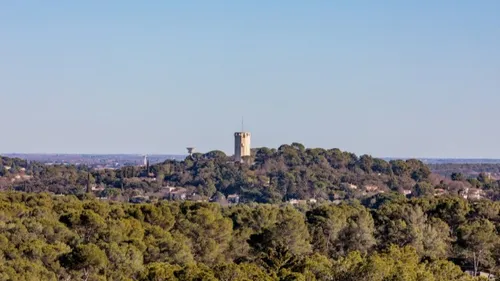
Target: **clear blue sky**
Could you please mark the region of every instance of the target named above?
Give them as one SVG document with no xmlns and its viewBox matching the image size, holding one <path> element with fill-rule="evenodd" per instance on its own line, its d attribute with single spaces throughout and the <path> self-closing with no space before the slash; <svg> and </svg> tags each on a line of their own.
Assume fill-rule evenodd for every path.
<svg viewBox="0 0 500 281">
<path fill-rule="evenodd" d="M 245 117 L 245 128 L 252 132 L 253 146 L 276 147 L 283 143 L 300 142 L 309 147 L 338 148 L 360 154 L 379 156 L 448 157 L 481 157 L 500 158 L 500 21 L 500 0 L 320 1 L 118 1 L 85 0 L 81 1 L 0 1 L 0 114 L 3 118 L 0 135 L 0 152 L 116 153 L 185 153 L 185 147 L 192 145 L 203 151 L 219 149 L 230 153 L 233 148 L 233 132 L 241 129 L 241 116 Z"/>
</svg>

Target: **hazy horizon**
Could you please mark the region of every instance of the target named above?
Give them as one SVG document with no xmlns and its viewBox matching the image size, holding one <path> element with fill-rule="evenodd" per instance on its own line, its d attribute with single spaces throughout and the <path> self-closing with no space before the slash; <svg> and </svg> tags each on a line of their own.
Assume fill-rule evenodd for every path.
<svg viewBox="0 0 500 281">
<path fill-rule="evenodd" d="M 187 156 L 190 154 L 184 153 L 179 153 L 175 154 L 169 153 L 160 154 L 130 153 L 111 153 L 113 154 L 105 153 L 36 153 L 8 152 L 0 153 L 0 156 L 12 156 L 35 155 L 44 155 L 75 156 L 79 155 L 88 156 L 141 156 L 141 157 L 145 155 L 152 157 L 172 156 L 174 157 Z M 449 157 L 442 158 L 436 157 L 430 157 L 398 156 L 393 157 L 391 156 L 384 156 L 370 155 L 373 157 L 380 158 L 385 160 L 406 159 L 434 160 L 436 161 L 443 160 L 452 160 L 459 161 L 463 160 L 474 161 L 500 161 L 500 158 L 471 158 Z M 225 152 L 228 156 L 232 155 L 232 152 Z M 202 152 L 198 152 L 204 154 L 210 151 L 204 151 Z M 356 156 L 362 156 L 360 154 Z"/>
<path fill-rule="evenodd" d="M 199 151 L 221 150 L 229 154 L 233 151 L 233 132 L 241 130 L 241 117 L 245 118 L 245 129 L 252 132 L 252 147 L 273 147 L 298 141 L 307 147 L 338 148 L 345 151 L 382 157 L 500 159 L 496 112 L 500 99 L 500 2 L 492 0 L 476 2 L 461 0 L 425 1 L 362 1 L 336 2 L 200 1 L 178 2 L 151 1 L 145 2 L 123 1 L 41 2 L 28 0 L 0 2 L 0 103 L 3 121 L 0 151 L 103 154 L 183 154 L 186 146 L 196 146 Z"/>
</svg>

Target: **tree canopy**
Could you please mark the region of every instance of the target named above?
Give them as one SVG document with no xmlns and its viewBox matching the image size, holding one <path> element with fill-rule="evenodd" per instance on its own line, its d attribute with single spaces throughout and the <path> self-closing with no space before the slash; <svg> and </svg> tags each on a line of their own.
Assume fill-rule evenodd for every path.
<svg viewBox="0 0 500 281">
<path fill-rule="evenodd" d="M 426 165 L 416 159 L 387 161 L 367 155 L 358 156 L 354 154 L 336 149 L 306 148 L 298 142 L 290 145 L 282 145 L 278 149 L 262 148 L 254 149 L 249 160 L 244 163 L 235 163 L 232 158 L 220 151 L 212 151 L 204 154 L 196 153 L 182 161 L 169 160 L 149 167 L 127 166 L 117 170 L 89 170 L 83 166 L 46 166 L 19 160 L 4 160 L 10 162 L 20 162 L 16 165 L 26 168 L 23 174 L 29 176 L 24 180 L 15 180 L 9 185 L 12 189 L 31 192 L 47 191 L 59 194 L 80 194 L 85 192 L 89 184 L 102 187 L 101 196 L 115 196 L 119 194 L 133 196 L 135 191 L 155 193 L 164 185 L 187 188 L 191 192 L 210 198 L 218 193 L 225 195 L 238 194 L 244 202 L 277 203 L 294 199 L 330 200 L 359 198 L 376 193 L 403 190 L 414 190 L 417 183 L 430 181 L 431 171 Z M 15 170 L 6 171 L 5 175 L 12 178 L 19 173 Z"/>
<path fill-rule="evenodd" d="M 165 201 L 153 204 L 133 204 L 101 201 L 90 197 L 78 199 L 74 196 L 55 196 L 44 193 L 0 192 L 0 280 L 248 280 L 416 280 L 473 280 L 464 270 L 484 271 L 498 274 L 499 268 L 499 202 L 471 202 L 455 197 L 402 199 L 397 197 L 384 199 L 380 204 L 363 205 L 356 201 L 337 204 L 315 204 L 297 208 L 287 204 L 245 204 L 223 207 L 216 203 L 170 202 Z"/>
</svg>

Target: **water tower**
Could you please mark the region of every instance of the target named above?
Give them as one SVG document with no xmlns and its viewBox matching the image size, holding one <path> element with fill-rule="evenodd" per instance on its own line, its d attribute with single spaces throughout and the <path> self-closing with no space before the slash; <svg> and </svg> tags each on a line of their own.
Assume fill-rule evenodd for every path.
<svg viewBox="0 0 500 281">
<path fill-rule="evenodd" d="M 189 156 L 192 156 L 193 152 L 194 154 L 195 147 L 187 147 L 187 149 Z"/>
</svg>

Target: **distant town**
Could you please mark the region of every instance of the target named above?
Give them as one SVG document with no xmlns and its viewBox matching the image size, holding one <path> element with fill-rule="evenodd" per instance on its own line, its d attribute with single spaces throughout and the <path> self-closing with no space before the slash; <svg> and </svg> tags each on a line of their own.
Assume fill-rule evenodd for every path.
<svg viewBox="0 0 500 281">
<path fill-rule="evenodd" d="M 146 156 L 150 164 L 155 164 L 163 162 L 167 160 L 183 160 L 188 155 L 151 155 L 127 154 L 35 154 L 13 153 L 1 154 L 7 157 L 24 159 L 30 161 L 34 161 L 48 165 L 84 165 L 94 169 L 118 169 L 127 166 L 135 166 L 142 165 Z"/>
</svg>

